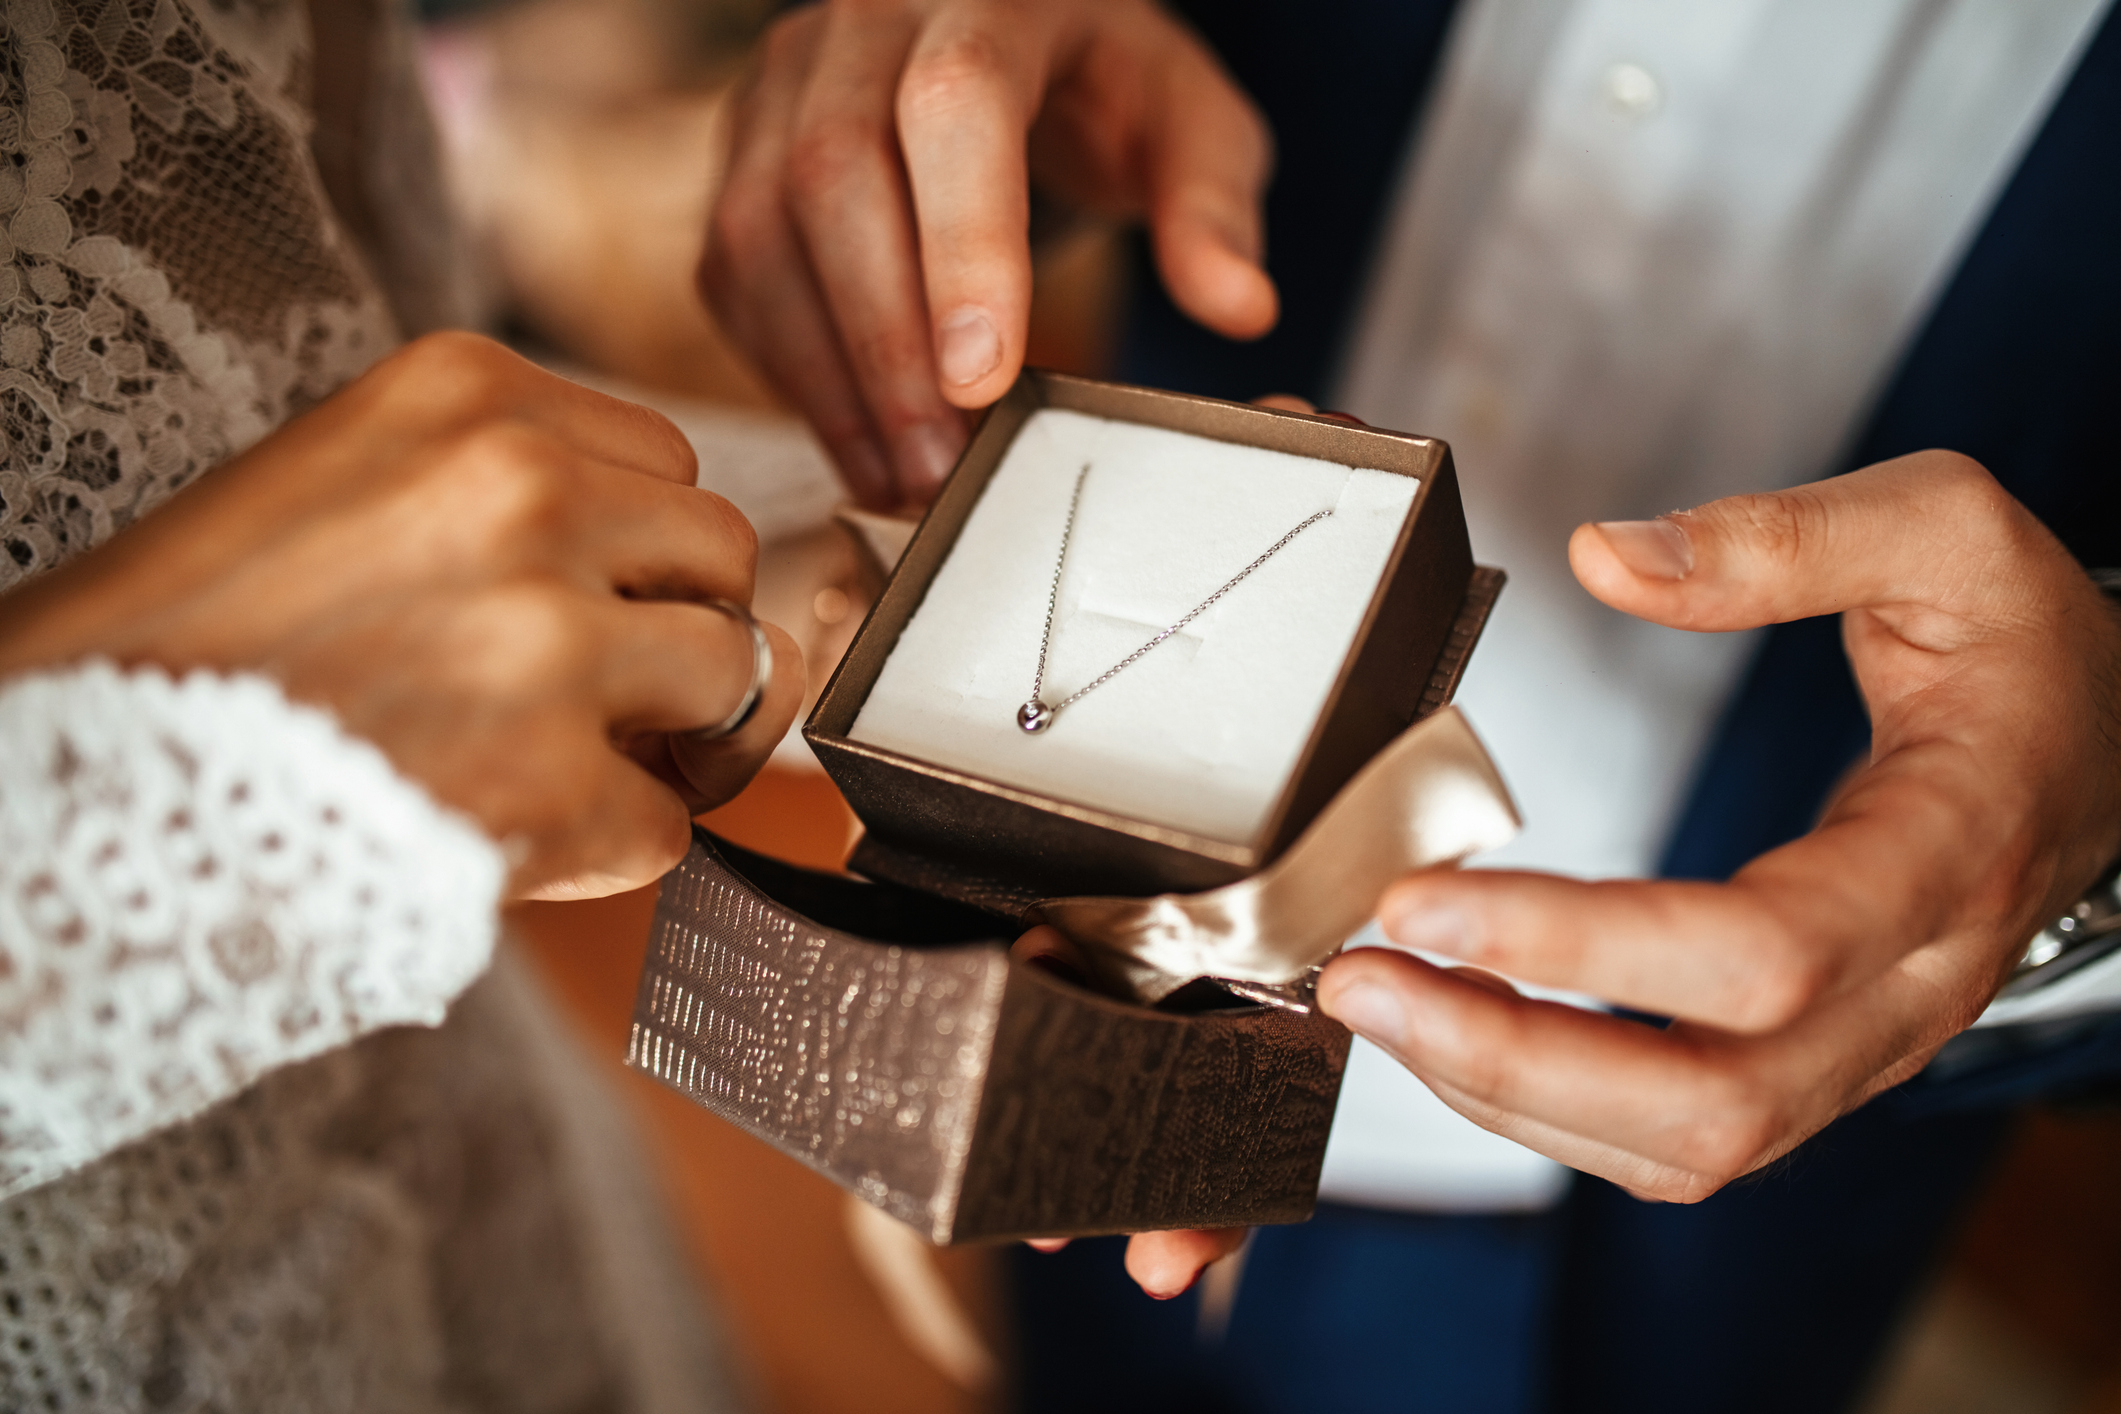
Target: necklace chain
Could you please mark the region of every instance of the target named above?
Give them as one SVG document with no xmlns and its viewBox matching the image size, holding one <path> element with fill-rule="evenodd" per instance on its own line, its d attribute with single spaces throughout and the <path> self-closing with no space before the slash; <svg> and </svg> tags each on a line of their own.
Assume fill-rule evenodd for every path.
<svg viewBox="0 0 2121 1414">
<path fill-rule="evenodd" d="M 1031 698 L 1018 712 L 1018 723 L 1027 734 L 1045 731 L 1057 714 L 1107 682 L 1194 621 L 1311 526 L 1333 514 L 1330 508 L 1308 516 L 1173 624 L 1165 628 L 1095 679 L 1058 703 L 1048 706 L 1043 700 L 1044 683 L 1060 585 L 1084 486 L 1092 466 L 1086 462 L 1079 472 L 1072 495 L 1049 592 Z"/>
</svg>

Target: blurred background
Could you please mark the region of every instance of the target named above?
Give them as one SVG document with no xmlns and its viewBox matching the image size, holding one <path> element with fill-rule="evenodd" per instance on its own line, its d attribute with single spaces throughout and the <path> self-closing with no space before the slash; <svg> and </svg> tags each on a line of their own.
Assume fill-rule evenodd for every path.
<svg viewBox="0 0 2121 1414">
<path fill-rule="evenodd" d="M 668 412 L 700 447 L 704 483 L 735 499 L 762 532 L 759 611 L 804 643 L 813 692 L 823 684 L 877 587 L 874 569 L 832 514 L 839 497 L 822 454 L 717 331 L 693 290 L 693 271 L 724 148 L 730 92 L 773 6 L 766 0 L 426 0 L 422 68 L 486 283 L 514 343 L 555 368 Z M 510 921 L 640 1120 L 701 1279 L 715 1292 L 764 1409 L 781 1413 L 1005 1410 L 1008 1406 L 1007 1289 L 992 1250 L 936 1250 L 793 1162 L 620 1065 L 654 898 L 649 890 L 594 902 L 521 906 Z M 1903 1331 L 1868 1404 L 1869 1414 L 2121 1414 L 2121 1110 L 2039 1111 L 2027 1121 Z M 1040 249 L 1030 351 L 1033 364 L 1095 375 L 1106 369 L 1127 291 L 1117 232 L 1086 223 L 1052 238 Z M 736 842 L 810 867 L 839 868 L 859 827 L 799 741 L 791 741 L 749 790 L 706 822 Z"/>
</svg>

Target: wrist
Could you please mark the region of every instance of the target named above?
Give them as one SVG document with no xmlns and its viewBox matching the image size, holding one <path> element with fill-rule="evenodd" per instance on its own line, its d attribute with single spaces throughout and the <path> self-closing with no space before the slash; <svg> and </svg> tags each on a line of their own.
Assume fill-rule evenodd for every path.
<svg viewBox="0 0 2121 1414">
<path fill-rule="evenodd" d="M 2103 869 L 2093 884 L 2031 940 L 1996 999 L 2023 997 L 2036 992 L 2121 948 L 2121 857 L 2117 857 Z M 2088 569 L 2088 576 L 2099 589 L 2109 614 L 2121 628 L 2121 567 Z M 2110 720 L 2121 720 L 2121 703 L 2108 703 Z M 2113 683 L 2113 674 L 2095 674 L 2095 680 L 2105 684 Z"/>
</svg>

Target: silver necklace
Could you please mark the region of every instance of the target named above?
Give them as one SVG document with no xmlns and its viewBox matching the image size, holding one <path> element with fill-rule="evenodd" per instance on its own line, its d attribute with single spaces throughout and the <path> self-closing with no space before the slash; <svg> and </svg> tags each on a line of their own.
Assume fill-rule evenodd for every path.
<svg viewBox="0 0 2121 1414">
<path fill-rule="evenodd" d="M 1057 603 L 1057 596 L 1084 485 L 1092 466 L 1086 462 L 1078 475 L 1063 532 L 1048 601 L 1032 695 L 1018 710 L 1016 722 L 1026 734 L 1040 734 L 1050 727 L 1058 713 L 1115 677 L 1202 614 L 1312 525 L 1332 515 L 1330 508 L 1306 517 L 1239 572 L 1183 616 L 1078 691 L 1052 706 L 1043 701 L 1044 680 Z"/>
</svg>

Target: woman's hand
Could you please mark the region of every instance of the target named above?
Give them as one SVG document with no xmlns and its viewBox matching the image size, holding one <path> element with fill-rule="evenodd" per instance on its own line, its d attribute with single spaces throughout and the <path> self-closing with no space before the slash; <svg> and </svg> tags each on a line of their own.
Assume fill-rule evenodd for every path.
<svg viewBox="0 0 2121 1414">
<path fill-rule="evenodd" d="M 770 628 L 775 673 L 744 729 L 706 746 L 668 735 L 724 720 L 742 698 L 753 672 L 753 644 L 742 625 L 696 600 L 750 601 L 756 546 L 750 527 L 725 500 L 695 488 L 696 461 L 686 440 L 658 414 L 578 387 L 477 336 L 445 333 L 415 342 L 98 550 L 0 601 L 0 675 L 96 655 L 128 664 L 266 672 L 294 698 L 324 705 L 444 803 L 467 813 L 511 849 L 515 896 L 561 898 L 617 892 L 658 878 L 689 848 L 689 816 L 735 794 L 785 732 L 802 694 L 801 658 L 788 636 Z"/>
<path fill-rule="evenodd" d="M 1326 968 L 1320 1006 L 1394 1055 L 1448 1103 L 1479 1124 L 1649 1199 L 1694 1202 L 1778 1157 L 1875 1093 L 1909 1078 L 1986 1007 L 2039 927 L 2056 917 L 2121 849 L 2121 634 L 2111 606 L 2050 533 L 1970 460 L 1932 451 L 1784 493 L 1734 498 L 1651 522 L 1579 527 L 1569 549 L 1578 579 L 1605 603 L 1656 623 L 1712 633 L 1836 612 L 1873 723 L 1873 750 L 1808 836 L 1756 859 L 1726 884 L 1571 880 L 1513 871 L 1442 871 L 1406 879 L 1382 899 L 1379 922 L 1396 942 L 1477 965 L 1454 971 L 1380 948 L 1347 953 Z M 1667 1030 L 1525 997 L 1483 968 L 1677 1019 Z"/>
<path fill-rule="evenodd" d="M 928 501 L 966 441 L 959 410 L 986 406 L 1010 386 L 1022 362 L 1032 289 L 1027 230 L 1030 182 L 1087 210 L 1148 221 L 1161 276 L 1182 310 L 1230 337 L 1258 337 L 1276 322 L 1276 293 L 1261 268 L 1260 198 L 1271 164 L 1271 142 L 1257 114 L 1200 42 L 1148 0 L 834 0 L 797 9 L 768 33 L 737 109 L 730 162 L 711 222 L 700 284 L 722 322 L 783 396 L 816 426 L 856 498 L 876 510 Z"/>
</svg>

